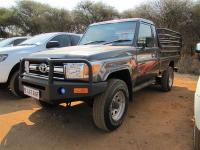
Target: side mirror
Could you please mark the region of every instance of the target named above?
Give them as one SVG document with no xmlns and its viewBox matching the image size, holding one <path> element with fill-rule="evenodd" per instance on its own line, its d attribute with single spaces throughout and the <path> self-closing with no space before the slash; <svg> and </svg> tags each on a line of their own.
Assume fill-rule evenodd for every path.
<svg viewBox="0 0 200 150">
<path fill-rule="evenodd" d="M 196 46 L 196 52 L 199 53 L 200 53 L 200 44 L 199 42 Z"/>
<path fill-rule="evenodd" d="M 145 37 L 147 38 L 142 38 L 138 40 L 138 46 L 142 48 L 149 47 L 153 47 L 154 45 L 154 38 L 152 37 Z"/>
<path fill-rule="evenodd" d="M 55 48 L 60 46 L 59 42 L 57 41 L 49 41 L 47 44 L 46 48 Z"/>
<path fill-rule="evenodd" d="M 147 37 L 146 40 L 146 47 L 154 47 L 154 38 L 152 37 Z"/>
<path fill-rule="evenodd" d="M 146 39 L 142 38 L 140 39 L 138 39 L 137 46 L 143 49 L 146 47 Z"/>
</svg>

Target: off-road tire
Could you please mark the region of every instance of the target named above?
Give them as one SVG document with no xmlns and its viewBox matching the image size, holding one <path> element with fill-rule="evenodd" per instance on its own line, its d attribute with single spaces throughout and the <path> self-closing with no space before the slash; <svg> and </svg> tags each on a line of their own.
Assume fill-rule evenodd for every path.
<svg viewBox="0 0 200 150">
<path fill-rule="evenodd" d="M 11 78 L 9 84 L 9 88 L 12 93 L 16 96 L 18 97 L 25 98 L 29 96 L 25 95 L 21 90 L 20 92 L 19 85 L 19 71 L 17 71 L 15 72 L 14 73 Z"/>
<path fill-rule="evenodd" d="M 161 87 L 162 91 L 163 91 L 167 92 L 171 90 L 173 85 L 174 79 L 174 69 L 172 67 L 168 67 L 168 69 L 163 72 L 161 79 Z M 170 83 L 170 77 L 171 75 L 172 81 L 171 82 L 173 83 Z"/>
<path fill-rule="evenodd" d="M 111 79 L 108 81 L 108 85 L 104 93 L 103 93 L 99 95 L 94 98 L 93 109 L 93 120 L 96 126 L 101 129 L 105 131 L 112 131 L 118 128 L 122 123 L 125 117 L 128 107 L 129 97 L 129 93 L 128 88 L 125 82 L 121 80 L 117 79 Z M 116 93 L 120 91 L 122 91 L 125 97 L 125 108 L 123 114 L 119 120 L 118 121 L 114 121 L 111 116 L 110 108 L 112 100 Z"/>
</svg>

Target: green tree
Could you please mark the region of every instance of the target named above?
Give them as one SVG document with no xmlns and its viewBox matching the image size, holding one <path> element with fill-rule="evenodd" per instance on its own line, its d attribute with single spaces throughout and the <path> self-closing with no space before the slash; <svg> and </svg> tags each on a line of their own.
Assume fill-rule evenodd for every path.
<svg viewBox="0 0 200 150">
<path fill-rule="evenodd" d="M 14 29 L 15 23 L 16 25 L 14 14 L 13 16 L 13 11 L 12 9 L 0 8 L 0 37 L 4 37 L 4 38 L 9 36 L 9 31 L 10 33 L 13 27 Z"/>
<path fill-rule="evenodd" d="M 112 7 L 104 4 L 100 2 L 94 3 L 96 2 L 88 1 L 83 1 L 78 4 L 73 12 L 73 16 L 74 20 L 75 28 L 74 30 L 78 32 L 83 32 L 89 24 L 102 21 L 110 20 L 115 18 L 119 18 L 119 13 Z"/>
<path fill-rule="evenodd" d="M 15 15 L 18 21 L 18 27 L 22 29 L 23 30 L 25 34 L 36 35 L 34 34 L 39 34 L 45 32 L 65 31 L 72 31 L 72 21 L 70 12 L 66 10 L 53 8 L 48 5 L 39 3 L 37 2 L 24 0 L 18 2 L 16 8 L 14 8 L 15 11 Z"/>
</svg>

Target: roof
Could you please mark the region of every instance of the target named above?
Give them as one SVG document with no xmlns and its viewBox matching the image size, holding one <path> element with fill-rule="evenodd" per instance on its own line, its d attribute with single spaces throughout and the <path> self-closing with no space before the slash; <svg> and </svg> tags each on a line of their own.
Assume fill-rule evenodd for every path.
<svg viewBox="0 0 200 150">
<path fill-rule="evenodd" d="M 66 32 L 51 32 L 49 33 L 40 33 L 43 34 L 48 34 L 55 35 L 64 34 L 71 35 L 82 36 L 79 34 Z"/>
<path fill-rule="evenodd" d="M 107 21 L 100 22 L 91 24 L 91 26 L 94 25 L 104 24 L 115 23 L 123 22 L 136 21 L 145 22 L 151 24 L 155 24 L 151 21 L 146 19 L 140 18 L 128 18 L 126 19 L 119 19 Z"/>
<path fill-rule="evenodd" d="M 27 38 L 27 39 L 31 37 L 27 37 L 25 36 L 23 37 L 11 37 L 6 39 L 13 39 L 14 40 L 19 39 L 23 39 Z"/>
</svg>

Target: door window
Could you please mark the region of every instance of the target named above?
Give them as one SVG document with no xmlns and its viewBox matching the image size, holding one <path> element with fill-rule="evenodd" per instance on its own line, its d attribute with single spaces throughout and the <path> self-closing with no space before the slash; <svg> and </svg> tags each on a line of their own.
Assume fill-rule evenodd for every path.
<svg viewBox="0 0 200 150">
<path fill-rule="evenodd" d="M 23 39 L 17 39 L 15 40 L 13 45 L 15 46 L 21 43 L 27 39 L 25 38 Z"/>
<path fill-rule="evenodd" d="M 66 47 L 71 45 L 69 36 L 67 35 L 59 35 L 55 37 L 50 41 L 55 41 L 59 42 L 59 47 Z"/>
<path fill-rule="evenodd" d="M 138 39 L 138 46 L 141 47 L 154 47 L 155 40 L 154 39 L 154 35 L 153 37 L 151 26 L 147 24 L 140 24 Z"/>
</svg>

